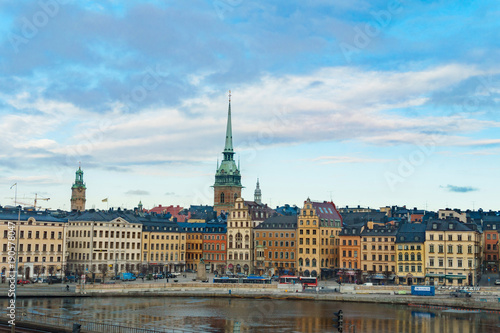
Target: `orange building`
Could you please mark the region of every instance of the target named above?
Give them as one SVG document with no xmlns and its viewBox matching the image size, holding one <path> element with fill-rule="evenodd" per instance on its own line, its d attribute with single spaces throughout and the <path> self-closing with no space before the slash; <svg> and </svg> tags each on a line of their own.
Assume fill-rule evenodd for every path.
<svg viewBox="0 0 500 333">
<path fill-rule="evenodd" d="M 270 276 L 275 275 L 285 275 L 283 274 L 295 275 L 296 271 L 296 243 L 297 215 L 293 216 L 277 216 L 271 217 L 258 225 L 254 230 L 255 252 L 254 256 L 255 260 L 254 265 L 256 274 L 261 275 L 266 274 Z"/>
<path fill-rule="evenodd" d="M 340 245 L 339 246 L 339 258 L 340 268 L 338 274 L 343 282 L 353 282 L 360 281 L 362 272 L 361 269 L 361 232 L 365 229 L 361 224 L 356 226 L 345 226 L 338 235 Z"/>
<path fill-rule="evenodd" d="M 205 223 L 178 223 L 179 227 L 186 233 L 186 269 L 189 270 L 196 271 L 201 268 L 199 266 L 200 261 L 203 257 L 203 236 L 205 225 Z"/>
</svg>

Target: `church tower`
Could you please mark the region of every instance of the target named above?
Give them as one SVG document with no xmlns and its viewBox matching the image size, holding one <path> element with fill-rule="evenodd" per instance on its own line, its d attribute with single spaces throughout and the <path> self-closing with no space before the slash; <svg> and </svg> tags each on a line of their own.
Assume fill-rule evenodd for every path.
<svg viewBox="0 0 500 333">
<path fill-rule="evenodd" d="M 223 152 L 223 159 L 220 165 L 217 165 L 217 169 L 215 177 L 214 192 L 214 209 L 217 213 L 218 216 L 222 211 L 227 212 L 230 208 L 234 208 L 236 198 L 241 197 L 241 191 L 243 186 L 241 184 L 241 174 L 234 160 L 234 155 L 232 139 L 231 108 L 231 91 L 229 91 L 229 101 L 227 125 L 224 151 Z"/>
<path fill-rule="evenodd" d="M 86 193 L 86 187 L 83 181 L 83 172 L 80 165 L 79 168 L 76 172 L 75 182 L 72 187 L 71 206 L 71 211 L 85 211 Z"/>
<path fill-rule="evenodd" d="M 259 183 L 259 179 L 257 179 L 256 190 L 255 188 L 254 195 L 254 200 L 257 204 L 261 204 L 262 202 L 261 200 L 262 196 L 260 187 Z"/>
</svg>

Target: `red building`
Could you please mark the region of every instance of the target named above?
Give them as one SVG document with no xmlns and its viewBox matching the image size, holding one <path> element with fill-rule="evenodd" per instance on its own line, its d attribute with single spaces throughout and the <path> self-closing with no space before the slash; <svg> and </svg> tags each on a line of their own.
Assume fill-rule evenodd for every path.
<svg viewBox="0 0 500 333">
<path fill-rule="evenodd" d="M 224 274 L 226 270 L 226 264 L 227 254 L 226 233 L 227 227 L 226 223 L 211 223 L 206 223 L 203 238 L 203 256 L 206 267 L 211 272 L 217 271 L 220 274 Z"/>
<path fill-rule="evenodd" d="M 484 248 L 484 255 L 483 259 L 485 272 L 497 272 L 498 270 L 499 253 L 498 244 L 498 224 L 492 223 L 488 223 L 483 226 Z"/>
</svg>

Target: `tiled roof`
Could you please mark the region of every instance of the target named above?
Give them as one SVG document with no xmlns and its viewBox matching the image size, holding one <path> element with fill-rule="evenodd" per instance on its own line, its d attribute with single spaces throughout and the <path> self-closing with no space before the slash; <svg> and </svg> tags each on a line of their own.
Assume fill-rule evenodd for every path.
<svg viewBox="0 0 500 333">
<path fill-rule="evenodd" d="M 31 217 L 40 222 L 67 222 L 67 218 L 62 218 L 53 216 L 50 212 L 42 211 L 25 211 L 21 210 L 20 219 L 22 221 L 27 221 Z M 17 221 L 19 216 L 17 208 L 8 209 L 10 208 L 4 208 L 0 207 L 0 220 Z"/>
<path fill-rule="evenodd" d="M 343 219 L 333 202 L 329 202 L 325 201 L 323 202 L 311 202 L 311 203 L 317 214 L 319 218 L 328 219 L 338 220 L 343 221 Z"/>
<path fill-rule="evenodd" d="M 427 222 L 427 225 L 426 230 L 429 231 L 470 231 L 474 230 L 472 225 L 470 224 L 465 224 L 459 221 L 453 219 L 443 220 L 432 219 Z M 436 225 L 436 228 L 434 228 L 434 225 Z"/>
<path fill-rule="evenodd" d="M 293 215 L 291 216 L 274 216 L 267 219 L 263 222 L 258 225 L 255 229 L 296 229 L 297 227 L 297 215 Z"/>
<path fill-rule="evenodd" d="M 419 223 L 407 223 L 402 225 L 399 229 L 397 234 L 396 243 L 425 242 L 425 232 L 427 225 Z"/>
</svg>

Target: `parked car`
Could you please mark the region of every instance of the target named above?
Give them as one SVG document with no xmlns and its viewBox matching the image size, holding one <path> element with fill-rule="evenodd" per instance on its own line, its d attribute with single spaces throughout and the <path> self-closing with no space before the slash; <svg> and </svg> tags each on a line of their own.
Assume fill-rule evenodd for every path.
<svg viewBox="0 0 500 333">
<path fill-rule="evenodd" d="M 495 284 L 496 285 L 500 285 L 500 279 L 496 279 Z"/>
<path fill-rule="evenodd" d="M 62 282 L 62 278 L 54 276 L 51 276 L 47 278 L 49 284 L 63 283 Z"/>
<path fill-rule="evenodd" d="M 472 293 L 468 291 L 464 290 L 455 290 L 457 291 L 452 291 L 450 294 L 450 296 L 455 297 L 469 297 L 469 299 L 472 295 Z"/>
<path fill-rule="evenodd" d="M 22 284 L 20 285 L 25 284 L 29 284 L 32 282 L 28 280 L 24 280 L 20 279 L 18 281 L 17 279 L 17 284 Z"/>
</svg>

